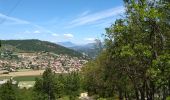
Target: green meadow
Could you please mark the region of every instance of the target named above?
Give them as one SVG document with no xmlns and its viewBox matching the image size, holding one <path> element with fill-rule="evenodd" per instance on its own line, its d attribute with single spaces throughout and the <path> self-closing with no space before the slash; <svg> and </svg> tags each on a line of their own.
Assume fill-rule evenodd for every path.
<svg viewBox="0 0 170 100">
<path fill-rule="evenodd" d="M 40 76 L 19 76 L 13 77 L 13 79 L 19 82 L 20 81 L 35 81 L 36 78 L 40 78 L 42 76 L 38 75 Z M 8 76 L 0 76 L 0 80 L 6 79 L 10 79 L 12 77 Z"/>
</svg>

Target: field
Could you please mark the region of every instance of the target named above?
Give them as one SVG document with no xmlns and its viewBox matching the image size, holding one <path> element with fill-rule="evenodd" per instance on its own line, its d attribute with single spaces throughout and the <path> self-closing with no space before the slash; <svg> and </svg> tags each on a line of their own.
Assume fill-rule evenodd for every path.
<svg viewBox="0 0 170 100">
<path fill-rule="evenodd" d="M 10 79 L 11 77 L 16 81 L 18 82 L 18 86 L 21 88 L 25 88 L 23 87 L 28 88 L 33 87 L 35 83 L 35 79 L 38 78 L 40 78 L 42 74 L 44 71 L 45 70 L 36 70 L 38 71 L 30 70 L 21 70 L 17 72 L 12 72 L 8 74 L 1 74 L 0 76 L 0 80 L 6 79 Z"/>
<path fill-rule="evenodd" d="M 14 80 L 19 81 L 35 81 L 35 79 L 40 77 L 42 76 L 38 75 L 36 76 L 17 76 L 13 77 Z M 10 79 L 12 77 L 10 76 L 0 76 L 0 80 L 6 79 Z"/>
<path fill-rule="evenodd" d="M 21 88 L 26 87 L 24 88 L 29 88 L 33 86 L 34 86 L 35 82 L 36 77 L 37 78 L 40 78 L 44 71 L 45 70 L 32 70 L 25 69 L 21 70 L 18 70 L 18 72 L 11 72 L 8 74 L 0 74 L 0 80 L 13 78 L 14 80 L 18 82 L 18 86 Z M 66 75 L 66 73 L 63 73 L 63 75 Z M 58 75 L 61 73 L 56 74 Z"/>
<path fill-rule="evenodd" d="M 24 70 L 16 72 L 11 72 L 8 74 L 1 74 L 0 77 L 12 77 L 25 76 L 38 76 L 43 74 L 44 70 L 27 70 L 23 71 Z"/>
</svg>

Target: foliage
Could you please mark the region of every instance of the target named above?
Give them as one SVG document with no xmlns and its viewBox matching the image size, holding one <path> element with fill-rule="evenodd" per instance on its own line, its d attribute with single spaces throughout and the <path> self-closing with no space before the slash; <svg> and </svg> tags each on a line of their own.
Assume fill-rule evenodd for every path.
<svg viewBox="0 0 170 100">
<path fill-rule="evenodd" d="M 165 99 L 170 93 L 170 82 L 169 77 L 170 69 L 169 61 L 170 63 L 170 57 L 169 53 L 170 45 L 170 27 L 169 18 L 170 5 L 169 1 L 161 0 L 124 0 L 126 10 L 124 18 L 115 20 L 115 24 L 108 28 L 106 28 L 105 40 L 106 48 L 100 56 L 95 60 L 87 64 L 83 71 L 84 76 L 85 88 L 90 95 L 98 95 L 105 98 L 115 96 L 111 94 L 118 95 L 120 100 L 123 100 L 124 98 L 129 99 L 143 100 L 146 98 L 150 100 L 155 99 L 155 93 L 160 96 L 156 99 L 161 99 L 165 100 Z"/>
<path fill-rule="evenodd" d="M 33 100 L 34 98 L 33 99 L 34 95 L 32 93 L 33 89 L 32 91 L 32 88 L 28 89 L 23 88 L 25 89 L 19 89 L 17 95 L 18 96 L 17 100 Z"/>
<path fill-rule="evenodd" d="M 37 96 L 36 99 L 39 100 L 41 99 L 46 100 L 46 99 L 49 100 L 55 100 L 56 98 L 56 92 L 59 92 L 54 90 L 56 90 L 55 78 L 54 74 L 50 68 L 47 68 L 44 72 L 42 76 L 42 78 L 36 80 L 36 81 L 35 85 L 34 90 Z"/>
<path fill-rule="evenodd" d="M 79 96 L 80 92 L 80 77 L 78 73 L 79 72 L 73 72 L 69 73 L 66 77 L 65 83 L 64 86 L 65 84 L 65 89 L 66 95 L 68 95 L 70 100 L 75 100 L 76 97 Z"/>
<path fill-rule="evenodd" d="M 17 89 L 15 85 L 13 85 L 11 80 L 6 83 L 0 86 L 0 100 L 17 100 L 17 96 L 16 95 Z"/>
<path fill-rule="evenodd" d="M 53 72 L 52 71 L 50 68 L 47 68 L 44 73 L 43 72 L 42 78 L 37 78 L 36 81 L 35 85 L 33 91 L 34 89 L 35 96 L 35 100 L 47 100 L 51 99 L 49 100 L 54 100 L 58 98 L 63 98 L 61 97 L 69 96 L 70 100 L 75 100 L 75 98 L 79 95 L 80 91 L 80 78 L 78 73 L 77 72 L 73 72 L 66 74 L 68 75 L 62 75 L 64 74 L 57 75 Z"/>
</svg>

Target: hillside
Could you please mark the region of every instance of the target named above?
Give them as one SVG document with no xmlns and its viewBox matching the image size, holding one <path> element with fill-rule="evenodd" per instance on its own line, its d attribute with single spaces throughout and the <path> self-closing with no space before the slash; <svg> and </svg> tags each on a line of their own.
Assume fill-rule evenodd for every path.
<svg viewBox="0 0 170 100">
<path fill-rule="evenodd" d="M 77 45 L 69 41 L 65 41 L 67 42 L 61 42 L 55 43 L 60 45 L 66 47 L 69 47 L 67 48 L 72 47 L 76 46 Z"/>
<path fill-rule="evenodd" d="M 45 41 L 43 41 L 31 39 L 32 40 L 3 40 L 1 41 L 2 45 L 2 48 L 6 48 L 5 47 L 13 50 L 14 51 L 34 52 L 40 52 L 44 51 L 51 52 L 58 54 L 68 54 L 66 55 L 81 57 L 82 55 L 82 54 L 78 52 L 62 46 L 58 45 L 57 44 Z"/>
<path fill-rule="evenodd" d="M 89 57 L 91 58 L 95 58 L 100 52 L 100 49 L 101 51 L 104 47 L 104 43 L 102 43 L 99 45 L 96 43 L 89 43 L 85 45 L 82 45 L 70 47 L 69 48 L 79 52 L 84 53 Z"/>
</svg>

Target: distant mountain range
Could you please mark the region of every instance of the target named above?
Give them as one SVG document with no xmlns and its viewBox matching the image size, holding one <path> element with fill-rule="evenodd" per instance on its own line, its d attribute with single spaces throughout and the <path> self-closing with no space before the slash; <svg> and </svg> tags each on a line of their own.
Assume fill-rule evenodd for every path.
<svg viewBox="0 0 170 100">
<path fill-rule="evenodd" d="M 62 45 L 63 46 L 67 47 L 71 49 L 82 53 L 90 57 L 90 58 L 94 58 L 98 55 L 99 51 L 98 49 L 100 48 L 97 47 L 97 43 L 90 43 L 83 45 L 77 45 L 71 42 L 59 42 L 58 44 Z M 102 43 L 101 43 L 101 47 L 102 49 L 104 44 Z"/>
<path fill-rule="evenodd" d="M 58 44 L 65 47 L 73 47 L 77 45 L 71 42 L 67 41 L 65 42 L 60 42 L 56 43 Z"/>
<path fill-rule="evenodd" d="M 13 50 L 11 51 L 24 52 L 40 52 L 44 51 L 51 52 L 58 54 L 66 54 L 72 56 L 82 57 L 83 56 L 82 53 L 79 52 L 75 50 L 68 48 L 65 47 L 57 44 L 45 41 L 35 40 L 36 39 L 32 39 L 28 40 L 1 40 L 1 50 L 6 49 Z"/>
</svg>

